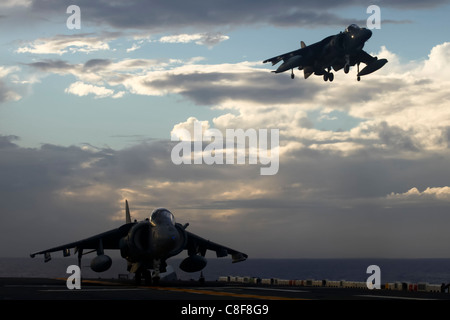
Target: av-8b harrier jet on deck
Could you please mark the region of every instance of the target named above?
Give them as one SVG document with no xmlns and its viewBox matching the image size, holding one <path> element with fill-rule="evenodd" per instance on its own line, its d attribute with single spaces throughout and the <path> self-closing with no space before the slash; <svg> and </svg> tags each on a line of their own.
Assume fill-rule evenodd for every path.
<svg viewBox="0 0 450 320">
<path fill-rule="evenodd" d="M 160 272 L 166 272 L 166 259 L 178 254 L 186 248 L 188 255 L 180 264 L 180 269 L 187 272 L 196 272 L 201 270 L 208 264 L 204 257 L 207 250 L 211 250 L 216 252 L 217 257 L 224 257 L 231 254 L 233 263 L 246 260 L 248 255 L 202 238 L 185 230 L 189 224 L 182 225 L 176 222 L 172 213 L 164 208 L 155 209 L 152 213 L 150 218 L 140 222 L 132 222 L 128 205 L 126 200 L 126 223 L 120 227 L 85 239 L 34 253 L 30 255 L 33 259 L 37 254 L 44 254 L 46 262 L 50 261 L 50 252 L 63 251 L 63 256 L 70 256 L 70 248 L 75 248 L 75 253 L 78 253 L 78 262 L 80 266 L 82 255 L 96 251 L 97 255 L 91 262 L 91 269 L 97 272 L 102 272 L 108 270 L 112 263 L 111 258 L 103 253 L 105 249 L 120 249 L 121 256 L 128 261 L 128 271 L 136 274 L 136 279 L 139 283 L 142 275 L 147 284 L 158 281 Z M 92 250 L 84 254 L 83 250 Z M 153 275 L 148 269 L 154 270 Z"/>
<path fill-rule="evenodd" d="M 346 28 L 346 30 L 336 35 L 329 36 L 321 41 L 307 46 L 302 40 L 300 49 L 271 58 L 262 62 L 264 63 L 271 62 L 273 66 L 283 60 L 283 62 L 274 73 L 280 73 L 291 69 L 291 78 L 294 79 L 293 69 L 297 68 L 304 71 L 304 79 L 308 78 L 312 74 L 319 75 L 323 75 L 324 81 L 333 81 L 334 76 L 330 69 L 337 71 L 343 68 L 345 73 L 348 73 L 350 66 L 357 65 L 357 80 L 360 81 L 360 77 L 371 73 L 381 68 L 388 62 L 387 59 L 380 59 L 372 56 L 363 50 L 364 43 L 372 36 L 372 32 L 368 29 L 358 27 L 355 23 Z M 359 72 L 359 66 L 362 61 L 367 66 Z"/>
</svg>

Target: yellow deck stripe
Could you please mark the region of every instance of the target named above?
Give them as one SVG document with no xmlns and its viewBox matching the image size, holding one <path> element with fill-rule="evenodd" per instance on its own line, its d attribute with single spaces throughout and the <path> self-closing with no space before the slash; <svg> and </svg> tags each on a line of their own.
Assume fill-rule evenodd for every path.
<svg viewBox="0 0 450 320">
<path fill-rule="evenodd" d="M 270 300 L 309 300 L 307 299 L 295 298 L 291 298 L 275 296 L 268 296 L 260 295 L 246 294 L 226 292 L 200 289 L 175 288 L 163 287 L 146 287 L 146 288 L 159 290 L 172 291 L 183 292 L 197 294 L 201 294 L 219 296 L 223 296 L 243 298 L 259 299 Z"/>
<path fill-rule="evenodd" d="M 297 298 L 293 298 L 274 296 L 269 296 L 249 294 L 245 294 L 228 292 L 199 289 L 180 288 L 172 287 L 164 287 L 150 286 L 141 287 L 139 288 L 153 289 L 163 291 L 169 291 L 182 292 L 196 294 L 200 294 L 218 296 L 232 297 L 243 298 L 255 299 L 272 300 L 309 300 L 311 299 Z M 121 284 L 101 280 L 97 281 L 98 280 L 82 280 L 82 283 L 102 284 L 113 285 L 119 285 Z M 58 280 L 62 280 L 66 281 L 66 278 L 57 278 Z"/>
</svg>

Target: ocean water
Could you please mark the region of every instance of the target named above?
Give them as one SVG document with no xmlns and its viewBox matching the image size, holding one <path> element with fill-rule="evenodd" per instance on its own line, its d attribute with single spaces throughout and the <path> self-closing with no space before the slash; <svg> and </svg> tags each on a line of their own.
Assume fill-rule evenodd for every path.
<svg viewBox="0 0 450 320">
<path fill-rule="evenodd" d="M 208 258 L 208 265 L 201 271 L 206 280 L 215 281 L 221 276 L 244 276 L 257 277 L 262 279 L 271 278 L 298 280 L 314 279 L 319 280 L 332 280 L 365 281 L 371 275 L 367 273 L 367 267 L 371 265 L 379 265 L 381 272 L 381 282 L 408 282 L 413 283 L 426 282 L 432 284 L 450 283 L 450 259 L 249 259 L 243 262 L 233 264 L 229 258 Z M 76 257 L 54 258 L 49 263 L 44 263 L 42 256 L 34 258 L 0 258 L 0 277 L 67 277 L 66 269 L 70 265 L 77 264 Z M 100 278 L 105 279 L 118 278 L 119 274 L 131 276 L 126 270 L 126 260 L 114 257 L 112 266 L 108 271 L 101 273 L 95 273 L 89 267 L 91 257 L 84 257 L 82 263 L 82 276 L 86 278 Z M 168 264 L 173 267 L 179 279 L 188 280 L 192 279 L 197 280 L 200 276 L 200 272 L 192 273 L 186 273 L 177 268 L 182 259 L 173 258 L 168 260 Z"/>
</svg>

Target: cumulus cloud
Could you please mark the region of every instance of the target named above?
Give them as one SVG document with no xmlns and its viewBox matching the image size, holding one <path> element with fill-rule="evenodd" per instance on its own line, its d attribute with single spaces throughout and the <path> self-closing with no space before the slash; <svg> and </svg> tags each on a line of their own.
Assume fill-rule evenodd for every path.
<svg viewBox="0 0 450 320">
<path fill-rule="evenodd" d="M 4 82 L 0 80 L 0 104 L 1 102 L 12 101 L 17 101 L 21 99 L 21 95 L 20 95 L 16 92 L 10 89 Z"/>
<path fill-rule="evenodd" d="M 218 33 L 199 33 L 197 34 L 183 34 L 167 36 L 162 37 L 158 40 L 162 43 L 189 43 L 193 42 L 198 45 L 205 45 L 211 47 L 221 42 L 229 39 L 229 37 Z"/>
<path fill-rule="evenodd" d="M 114 62 L 108 59 L 90 59 L 84 63 L 76 64 L 72 64 L 62 60 L 51 60 L 51 59 L 27 64 L 32 68 L 42 73 L 52 73 L 62 75 L 74 75 L 79 81 L 72 84 L 65 91 L 68 93 L 84 96 L 90 93 L 97 97 L 106 97 L 121 98 L 127 93 L 123 90 L 114 90 L 113 87 L 120 86 L 124 86 L 127 78 L 134 76 L 140 71 L 157 69 L 169 64 L 168 62 L 144 59 L 125 59 L 118 62 Z M 111 88 L 104 86 L 109 85 Z"/>
<path fill-rule="evenodd" d="M 361 82 L 352 79 L 355 70 L 346 75 L 338 71 L 332 85 L 323 82 L 322 78 L 313 76 L 306 80 L 298 76 L 293 82 L 287 74 L 271 74 L 260 61 L 229 64 L 208 64 L 198 58 L 191 61 L 170 60 L 127 59 L 116 61 L 105 59 L 92 59 L 83 64 L 73 64 L 60 60 L 46 60 L 28 64 L 41 71 L 75 76 L 84 86 L 84 93 L 90 84 L 91 93 L 98 92 L 97 96 L 113 96 L 117 98 L 126 93 L 139 95 L 158 96 L 177 94 L 197 104 L 220 110 L 221 114 L 211 121 L 217 129 L 232 128 L 278 128 L 284 143 L 289 144 L 293 138 L 302 146 L 310 146 L 316 150 L 331 150 L 348 154 L 363 149 L 396 152 L 398 156 L 417 156 L 423 150 L 432 151 L 447 150 L 449 143 L 450 111 L 447 106 L 450 95 L 448 79 L 440 76 L 450 64 L 448 50 L 450 43 L 444 43 L 433 48 L 425 61 L 401 63 L 395 54 L 383 46 L 376 55 L 380 57 L 387 57 L 391 60 L 385 67 L 375 73 L 363 78 Z M 359 119 L 353 126 L 338 131 L 324 130 L 315 127 L 321 119 L 310 119 L 310 113 L 317 110 L 336 111 L 350 118 Z M 68 92 L 76 93 L 73 87 Z"/>
<path fill-rule="evenodd" d="M 14 66 L 15 67 L 10 67 L 0 66 L 0 103 L 6 102 L 9 101 L 17 101 L 21 99 L 22 97 L 21 95 L 16 88 L 12 88 L 10 84 L 8 84 L 8 77 L 12 76 L 13 74 L 19 70 L 19 68 Z M 18 78 L 15 75 L 14 77 L 17 81 Z M 11 81 L 9 81 L 10 82 L 14 82 L 15 80 Z"/>
<path fill-rule="evenodd" d="M 78 81 L 79 82 L 72 83 L 69 87 L 65 89 L 65 92 L 79 96 L 86 96 L 92 94 L 99 98 L 109 97 L 116 98 L 121 98 L 125 93 L 122 91 L 116 93 L 112 90 L 104 87 L 96 86 Z"/>
<path fill-rule="evenodd" d="M 102 50 L 110 50 L 108 43 L 108 39 L 103 37 L 93 36 L 90 34 L 78 34 L 76 35 L 59 35 L 48 38 L 39 38 L 30 43 L 18 48 L 15 52 L 20 53 L 45 54 L 55 54 L 62 55 L 69 52 L 72 53 L 80 52 L 85 53 L 89 53 Z"/>
<path fill-rule="evenodd" d="M 141 46 L 143 42 L 138 42 L 140 43 L 133 43 L 133 45 L 129 48 L 126 49 L 127 53 L 132 52 L 138 50 Z"/>
<path fill-rule="evenodd" d="M 424 201 L 431 200 L 450 201 L 450 187 L 446 186 L 444 187 L 429 187 L 421 192 L 416 187 L 410 188 L 407 192 L 403 193 L 395 193 L 393 192 L 387 196 L 387 199 L 392 200 L 410 200 L 415 201 L 420 200 Z"/>
<path fill-rule="evenodd" d="M 187 121 L 176 124 L 173 128 L 171 132 L 171 136 L 172 140 L 189 141 L 193 141 L 197 137 L 194 133 L 194 127 L 196 123 L 201 124 L 201 133 L 202 135 L 210 128 L 209 121 L 200 121 L 194 117 L 188 117 Z M 190 135 L 186 135 L 187 132 Z"/>
</svg>

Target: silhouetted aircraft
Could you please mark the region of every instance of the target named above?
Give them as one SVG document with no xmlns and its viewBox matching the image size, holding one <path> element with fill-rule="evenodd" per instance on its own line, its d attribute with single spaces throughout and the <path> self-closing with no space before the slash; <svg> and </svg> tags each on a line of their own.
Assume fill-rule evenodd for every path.
<svg viewBox="0 0 450 320">
<path fill-rule="evenodd" d="M 280 73 L 291 69 L 291 78 L 294 79 L 293 69 L 297 68 L 304 71 L 304 79 L 308 78 L 312 74 L 319 75 L 323 75 L 324 81 L 333 81 L 334 77 L 331 68 L 337 71 L 343 68 L 345 73 L 348 73 L 350 66 L 357 65 L 357 80 L 360 81 L 360 77 L 371 73 L 381 68 L 388 62 L 387 59 L 380 59 L 372 56 L 363 50 L 364 44 L 372 35 L 371 29 L 363 28 L 359 28 L 355 23 L 347 27 L 345 31 L 328 37 L 319 42 L 306 46 L 302 40 L 300 49 L 280 55 L 263 61 L 263 63 L 271 62 L 273 66 L 283 60 L 283 62 L 274 73 Z M 359 72 L 359 64 L 362 62 L 367 66 Z"/>
<path fill-rule="evenodd" d="M 231 253 L 233 263 L 246 260 L 248 255 L 202 238 L 185 230 L 189 224 L 182 225 L 176 222 L 172 213 L 164 208 L 155 209 L 152 213 L 150 218 L 140 222 L 132 221 L 127 200 L 125 205 L 126 217 L 126 223 L 120 227 L 85 239 L 30 254 L 32 258 L 39 254 L 44 254 L 46 263 L 51 260 L 50 252 L 62 251 L 65 257 L 70 255 L 70 249 L 75 247 L 75 253 L 78 253 L 78 263 L 81 267 L 81 257 L 86 254 L 96 251 L 97 255 L 91 262 L 91 269 L 96 272 L 102 272 L 108 270 L 112 263 L 111 258 L 103 253 L 105 249 L 120 249 L 121 256 L 127 260 L 127 267 L 128 271 L 135 274 L 135 278 L 139 283 L 143 275 L 146 284 L 159 281 L 160 272 L 166 272 L 166 259 L 178 254 L 186 248 L 188 255 L 180 264 L 180 269 L 187 272 L 196 272 L 202 270 L 208 262 L 204 257 L 207 250 L 215 251 L 218 257 L 224 257 Z M 83 250 L 92 250 L 87 253 Z"/>
</svg>

